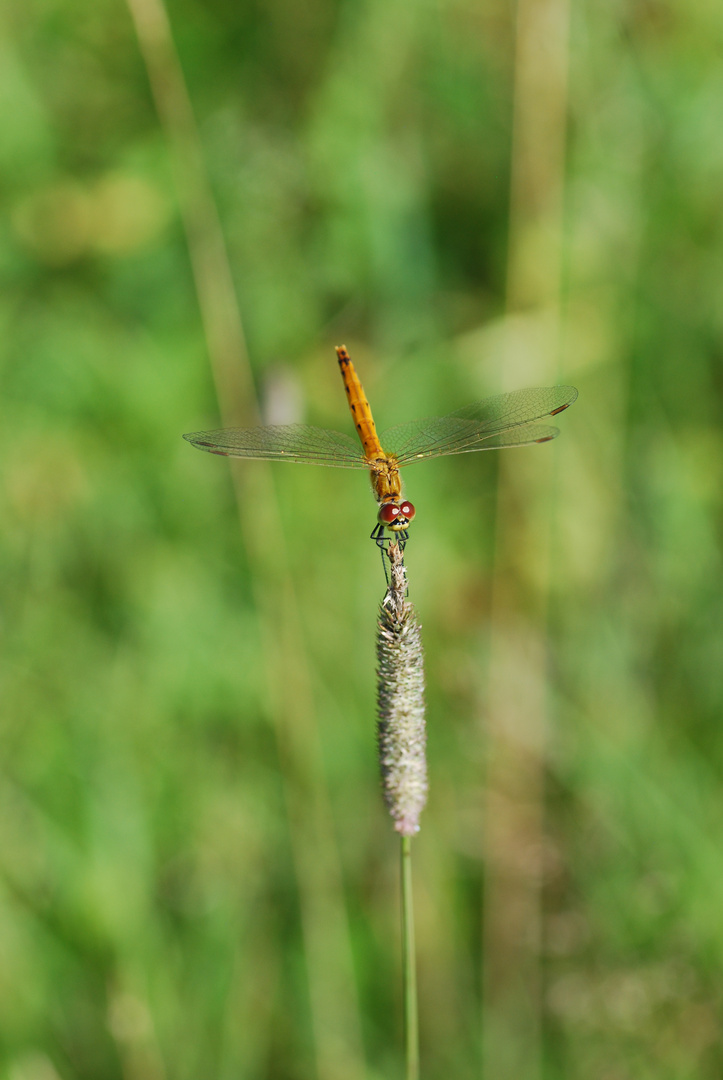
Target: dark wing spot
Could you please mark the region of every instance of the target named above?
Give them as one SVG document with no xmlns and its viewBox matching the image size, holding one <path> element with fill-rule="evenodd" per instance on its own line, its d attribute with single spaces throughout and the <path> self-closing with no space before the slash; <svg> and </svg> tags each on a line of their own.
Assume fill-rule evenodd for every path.
<svg viewBox="0 0 723 1080">
<path fill-rule="evenodd" d="M 536 443 L 543 443 L 545 442 L 550 441 L 556 437 L 553 435 L 549 435 L 535 440 Z M 556 410 L 559 411 L 561 410 Z"/>
<path fill-rule="evenodd" d="M 568 408 L 570 403 L 567 403 L 551 411 L 549 415 L 553 416 L 558 414 Z M 544 441 L 543 439 L 539 441 Z"/>
<path fill-rule="evenodd" d="M 221 456 L 227 456 L 229 455 L 225 452 L 217 449 L 214 449 L 209 452 Z M 202 444 L 205 445 L 211 445 L 209 444 Z"/>
</svg>

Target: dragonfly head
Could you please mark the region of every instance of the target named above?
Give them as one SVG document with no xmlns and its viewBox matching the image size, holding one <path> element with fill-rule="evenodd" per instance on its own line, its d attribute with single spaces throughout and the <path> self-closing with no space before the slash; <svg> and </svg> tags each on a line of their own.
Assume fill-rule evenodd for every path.
<svg viewBox="0 0 723 1080">
<path fill-rule="evenodd" d="M 407 500 L 386 502 L 381 507 L 378 514 L 378 522 L 393 532 L 406 531 L 416 512 L 412 503 Z"/>
</svg>

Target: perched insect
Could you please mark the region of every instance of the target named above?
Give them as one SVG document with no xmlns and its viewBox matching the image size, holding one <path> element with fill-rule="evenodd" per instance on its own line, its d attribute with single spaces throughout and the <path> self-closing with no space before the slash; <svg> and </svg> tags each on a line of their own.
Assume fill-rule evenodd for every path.
<svg viewBox="0 0 723 1080">
<path fill-rule="evenodd" d="M 379 505 L 377 522 L 371 536 L 382 547 L 386 529 L 395 534 L 403 544 L 408 538 L 408 529 L 416 513 L 413 504 L 403 497 L 399 470 L 419 460 L 463 453 L 547 442 L 560 434 L 557 428 L 538 423 L 541 419 L 558 414 L 575 402 L 578 391 L 571 386 L 526 389 L 500 395 L 464 407 L 443 417 L 424 419 L 398 425 L 378 435 L 361 383 L 345 346 L 335 349 L 350 408 L 363 450 L 348 435 L 307 425 L 271 426 L 190 433 L 183 437 L 201 450 L 225 456 L 316 464 L 335 467 L 365 469 L 369 471 L 374 494 Z"/>
</svg>

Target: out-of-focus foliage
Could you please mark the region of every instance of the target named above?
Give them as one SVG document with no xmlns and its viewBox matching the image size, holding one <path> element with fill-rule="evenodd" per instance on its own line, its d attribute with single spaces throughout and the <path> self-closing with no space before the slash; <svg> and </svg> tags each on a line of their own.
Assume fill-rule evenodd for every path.
<svg viewBox="0 0 723 1080">
<path fill-rule="evenodd" d="M 182 443 L 181 432 L 218 425 L 218 410 L 169 157 L 127 8 L 109 0 L 9 0 L 0 18 L 0 256 L 2 665 L 0 669 L 0 1075 L 11 1080 L 304 1080 L 316 1076 L 312 940 L 323 941 L 326 925 L 302 901 L 329 888 L 328 867 L 311 852 L 302 877 L 288 825 L 319 800 L 314 790 L 290 808 L 278 731 L 269 723 L 269 653 L 259 627 L 259 586 L 244 548 L 227 465 Z M 557 444 L 511 454 L 557 454 L 551 575 L 541 1011 L 544 1078 L 718 1078 L 721 1074 L 723 711 L 722 423 L 723 192 L 723 11 L 700 0 L 571 5 L 560 378 L 582 391 Z M 168 9 L 222 220 L 263 410 L 349 431 L 332 345 L 347 342 L 382 426 L 449 409 L 535 377 L 536 311 L 504 314 L 515 26 L 509 5 L 458 0 L 433 4 L 178 0 Z M 407 487 L 419 510 L 407 556 L 428 652 L 431 798 L 415 845 L 424 1077 L 479 1077 L 486 665 L 497 479 L 494 455 L 473 455 L 412 468 Z M 378 557 L 367 540 L 374 509 L 363 474 L 276 466 L 273 477 L 297 600 L 321 764 L 316 780 L 331 811 L 353 966 L 368 1078 L 400 1075 L 395 838 L 380 804 L 374 755 L 373 622 L 382 584 Z M 501 372 L 496 342 L 518 340 L 524 353 Z"/>
</svg>

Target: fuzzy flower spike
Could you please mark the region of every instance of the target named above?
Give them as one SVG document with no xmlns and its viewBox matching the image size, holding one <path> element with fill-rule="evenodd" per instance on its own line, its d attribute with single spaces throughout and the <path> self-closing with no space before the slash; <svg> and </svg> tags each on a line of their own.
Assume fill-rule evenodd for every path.
<svg viewBox="0 0 723 1080">
<path fill-rule="evenodd" d="M 384 799 L 395 824 L 395 829 L 403 836 L 410 837 L 418 832 L 421 812 L 426 802 L 428 787 L 427 777 L 423 655 L 420 626 L 414 606 L 406 600 L 407 582 L 402 552 L 398 544 L 391 543 L 387 552 L 391 565 L 390 583 L 380 608 L 377 639 L 378 679 L 378 744 Z"/>
</svg>

